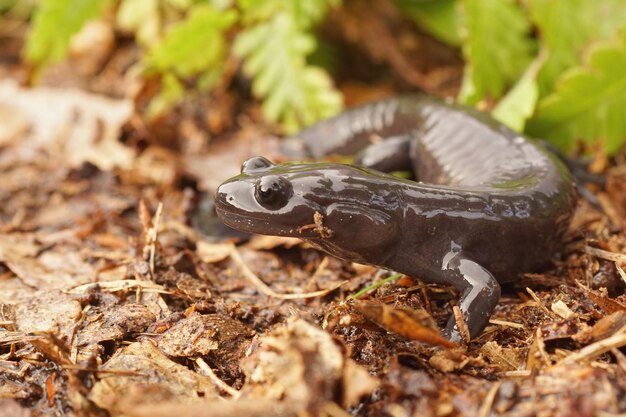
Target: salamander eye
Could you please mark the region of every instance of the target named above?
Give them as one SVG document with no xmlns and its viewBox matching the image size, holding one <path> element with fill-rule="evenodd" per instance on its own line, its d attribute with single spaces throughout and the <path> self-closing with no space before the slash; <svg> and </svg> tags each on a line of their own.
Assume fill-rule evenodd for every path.
<svg viewBox="0 0 626 417">
<path fill-rule="evenodd" d="M 293 192 L 291 183 L 283 177 L 274 175 L 263 176 L 256 184 L 255 189 L 255 197 L 258 203 L 264 207 L 271 210 L 278 210 L 286 205 Z"/>
<path fill-rule="evenodd" d="M 250 158 L 243 163 L 241 169 L 241 173 L 249 173 L 255 171 L 261 170 L 273 166 L 274 164 L 266 158 L 259 156 Z"/>
</svg>

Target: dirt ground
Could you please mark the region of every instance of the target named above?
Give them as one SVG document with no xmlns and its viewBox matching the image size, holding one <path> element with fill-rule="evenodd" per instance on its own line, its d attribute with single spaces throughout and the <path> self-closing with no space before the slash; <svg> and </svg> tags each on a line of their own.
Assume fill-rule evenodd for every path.
<svg viewBox="0 0 626 417">
<path fill-rule="evenodd" d="M 432 319 L 440 326 L 445 324 L 457 296 L 451 288 L 422 284 L 417 277 L 388 277 L 374 268 L 340 261 L 292 239 L 269 237 L 215 239 L 201 207 L 218 183 L 238 172 L 241 161 L 252 155 L 278 157 L 276 132 L 261 121 L 258 103 L 236 87 L 237 75 L 211 95 L 190 92 L 184 102 L 159 120 L 147 121 L 142 113 L 159 80 L 140 79 L 130 70 L 138 52 L 128 39 L 117 39 L 98 53 L 75 51 L 68 61 L 47 68 L 33 88 L 24 86 L 30 75 L 19 56 L 25 28 L 16 22 L 10 33 L 0 32 L 0 396 L 0 416 L 385 416 L 614 416 L 626 414 L 626 235 L 626 164 L 623 153 L 610 160 L 596 151 L 590 169 L 606 177 L 606 186 L 588 185 L 600 207 L 581 200 L 566 238 L 565 247 L 548 270 L 527 274 L 506 288 L 487 329 L 471 342 L 450 348 L 431 331 Z M 341 23 L 327 33 L 344 45 L 347 66 L 338 69 L 338 81 L 349 105 L 418 88 L 440 96 L 457 92 L 463 67 L 458 53 L 419 33 L 406 22 L 388 26 L 356 14 L 332 17 Z"/>
</svg>

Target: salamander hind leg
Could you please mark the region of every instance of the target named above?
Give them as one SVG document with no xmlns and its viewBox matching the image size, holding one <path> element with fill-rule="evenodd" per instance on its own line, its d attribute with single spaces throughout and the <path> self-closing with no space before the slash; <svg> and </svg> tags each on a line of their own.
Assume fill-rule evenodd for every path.
<svg viewBox="0 0 626 417">
<path fill-rule="evenodd" d="M 492 313 L 500 298 L 500 285 L 494 277 L 487 269 L 464 255 L 459 246 L 453 243 L 451 250 L 443 259 L 442 266 L 443 281 L 455 287 L 461 294 L 458 305 L 469 332 L 470 338 L 474 338 L 480 334 L 487 324 Z M 443 336 L 453 341 L 460 341 L 462 337 L 454 314 L 449 320 Z"/>
</svg>

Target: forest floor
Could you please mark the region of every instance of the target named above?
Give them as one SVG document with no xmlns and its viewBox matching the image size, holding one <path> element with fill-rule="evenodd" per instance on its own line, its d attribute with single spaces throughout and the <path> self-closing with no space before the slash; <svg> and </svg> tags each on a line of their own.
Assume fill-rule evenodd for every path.
<svg viewBox="0 0 626 417">
<path fill-rule="evenodd" d="M 243 159 L 259 154 L 279 159 L 277 135 L 261 121 L 258 103 L 235 87 L 238 75 L 211 96 L 191 92 L 184 102 L 160 119 L 147 121 L 143 112 L 159 81 L 141 79 L 131 69 L 138 52 L 131 42 L 121 38 L 87 51 L 75 50 L 69 60 L 44 70 L 34 88 L 24 86 L 31 75 L 20 58 L 24 29 L 17 21 L 11 31 L 1 33 L 0 56 L 0 415 L 152 416 L 316 416 L 470 416 L 509 415 L 612 416 L 626 413 L 626 264 L 626 164 L 622 154 L 612 159 L 596 154 L 590 168 L 606 177 L 606 187 L 590 186 L 602 209 L 581 200 L 566 238 L 565 248 L 548 270 L 526 274 L 506 288 L 487 329 L 475 340 L 448 349 L 419 342 L 423 314 L 431 315 L 441 327 L 447 321 L 457 296 L 451 288 L 422 284 L 417 277 L 406 277 L 375 287 L 384 277 L 376 269 L 339 260 L 292 239 L 256 236 L 249 240 L 215 240 L 203 233 L 202 197 L 238 170 Z M 457 93 L 463 68 L 458 53 L 400 23 L 392 30 L 367 16 L 338 17 L 337 35 L 345 44 L 345 68 L 338 68 L 338 82 L 350 105 L 419 88 L 440 96 Z M 372 290 L 358 297 L 353 296 L 370 285 Z"/>
</svg>

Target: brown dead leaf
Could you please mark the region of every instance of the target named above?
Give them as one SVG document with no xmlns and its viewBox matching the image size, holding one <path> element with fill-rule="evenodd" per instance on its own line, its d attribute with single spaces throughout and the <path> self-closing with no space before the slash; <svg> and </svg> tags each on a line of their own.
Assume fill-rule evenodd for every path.
<svg viewBox="0 0 626 417">
<path fill-rule="evenodd" d="M 148 328 L 157 318 L 146 305 L 130 303 L 129 304 L 115 305 L 106 304 L 90 309 L 86 315 L 85 322 L 77 335 L 77 345 L 82 346 L 100 343 L 106 341 L 112 341 L 121 340 L 129 334 L 145 332 Z"/>
<path fill-rule="evenodd" d="M 544 341 L 553 341 L 562 339 L 566 339 L 571 337 L 578 332 L 579 328 L 576 320 L 571 320 L 564 320 L 546 321 L 541 324 L 539 328 L 541 332 Z"/>
<path fill-rule="evenodd" d="M 484 365 L 484 360 L 480 357 L 471 357 L 467 355 L 464 349 L 460 348 L 454 349 L 440 350 L 431 356 L 428 362 L 434 368 L 444 373 L 448 373 L 462 369 L 469 365 L 478 366 Z"/>
<path fill-rule="evenodd" d="M 12 107 L 7 103 L 0 102 L 0 119 L 3 123 L 0 123 L 0 146 L 5 146 L 18 141 L 20 137 L 26 133 L 28 129 L 28 120 L 22 115 L 20 111 Z"/>
<path fill-rule="evenodd" d="M 361 302 L 354 305 L 356 309 L 360 312 L 367 318 L 383 328 L 387 330 L 398 334 L 408 339 L 449 348 L 453 348 L 457 345 L 441 336 L 434 320 L 430 314 L 424 310 L 416 310 L 404 308 L 397 308 L 382 304 L 365 303 Z"/>
<path fill-rule="evenodd" d="M 594 303 L 603 310 L 607 313 L 610 314 L 620 311 L 626 311 L 626 306 L 618 301 L 609 297 L 606 293 L 593 291 L 581 285 L 578 285 Z"/>
<path fill-rule="evenodd" d="M 156 282 L 165 286 L 168 288 L 177 288 L 177 292 L 172 291 L 172 293 L 180 296 L 184 296 L 196 302 L 200 300 L 208 300 L 212 298 L 211 289 L 210 284 L 191 275 L 183 272 L 179 272 L 173 269 L 169 269 L 156 277 Z"/>
<path fill-rule="evenodd" d="M 219 314 L 210 314 L 206 315 L 195 315 L 182 319 L 164 333 L 158 342 L 158 348 L 168 355 L 176 357 L 197 357 L 211 354 L 223 358 L 240 358 L 253 335 L 252 331 L 238 321 Z"/>
<path fill-rule="evenodd" d="M 161 353 L 151 342 L 134 342 L 126 347 L 117 351 L 111 359 L 101 367 L 100 379 L 89 393 L 89 399 L 113 415 L 117 415 L 120 410 L 144 404 L 152 404 L 170 400 L 183 401 L 187 403 L 204 399 L 217 397 L 215 388 L 206 378 L 201 376 L 185 367 L 174 362 Z"/>
<path fill-rule="evenodd" d="M 520 368 L 521 362 L 519 349 L 511 348 L 504 348 L 494 341 L 489 341 L 482 346 L 480 351 L 488 360 L 494 366 L 501 372 L 516 370 Z"/>
<path fill-rule="evenodd" d="M 51 247 L 41 241 L 44 236 L 28 233 L 14 233 L 10 234 L 0 234 L 0 262 L 4 263 L 7 267 L 27 285 L 33 289 L 44 290 L 63 289 L 82 282 L 87 282 L 95 276 L 96 272 L 93 266 L 84 260 L 74 245 L 69 245 L 58 244 Z M 0 300 L 5 302 L 10 300 Z"/>
<path fill-rule="evenodd" d="M 88 160 L 102 169 L 109 169 L 115 167 L 131 167 L 135 155 L 134 151 L 118 142 L 121 127 L 132 115 L 132 103 L 128 100 L 113 99 L 76 90 L 41 87 L 30 89 L 20 88 L 15 80 L 6 80 L 0 83 L 0 104 L 17 109 L 30 124 L 29 134 L 22 140 L 31 147 L 58 151 L 61 155 L 57 156 L 72 166 L 77 166 Z"/>
<path fill-rule="evenodd" d="M 62 341 L 69 345 L 74 333 L 74 328 L 81 316 L 82 310 L 80 303 L 70 296 L 59 291 L 52 291 L 48 292 L 42 292 L 26 301 L 20 303 L 14 306 L 14 316 L 15 328 L 20 331 L 26 333 L 37 333 L 42 332 L 54 335 L 57 339 Z"/>
<path fill-rule="evenodd" d="M 378 382 L 370 376 L 366 369 L 351 360 L 347 360 L 344 365 L 343 388 L 343 401 L 342 405 L 345 407 L 352 405 L 358 404 L 360 400 L 373 392 L 378 386 Z"/>
<path fill-rule="evenodd" d="M 296 404 L 314 416 L 323 408 L 325 404 L 332 401 L 342 404 L 352 404 L 364 395 L 371 394 L 378 385 L 378 380 L 368 374 L 366 370 L 361 368 L 346 357 L 344 352 L 327 332 L 298 318 L 290 318 L 286 325 L 259 340 L 260 349 L 241 362 L 247 376 L 246 384 L 242 390 L 242 398 L 248 399 L 253 398 L 268 400 L 280 400 L 287 404 Z M 347 385 L 351 385 L 350 389 L 346 390 Z"/>
</svg>

